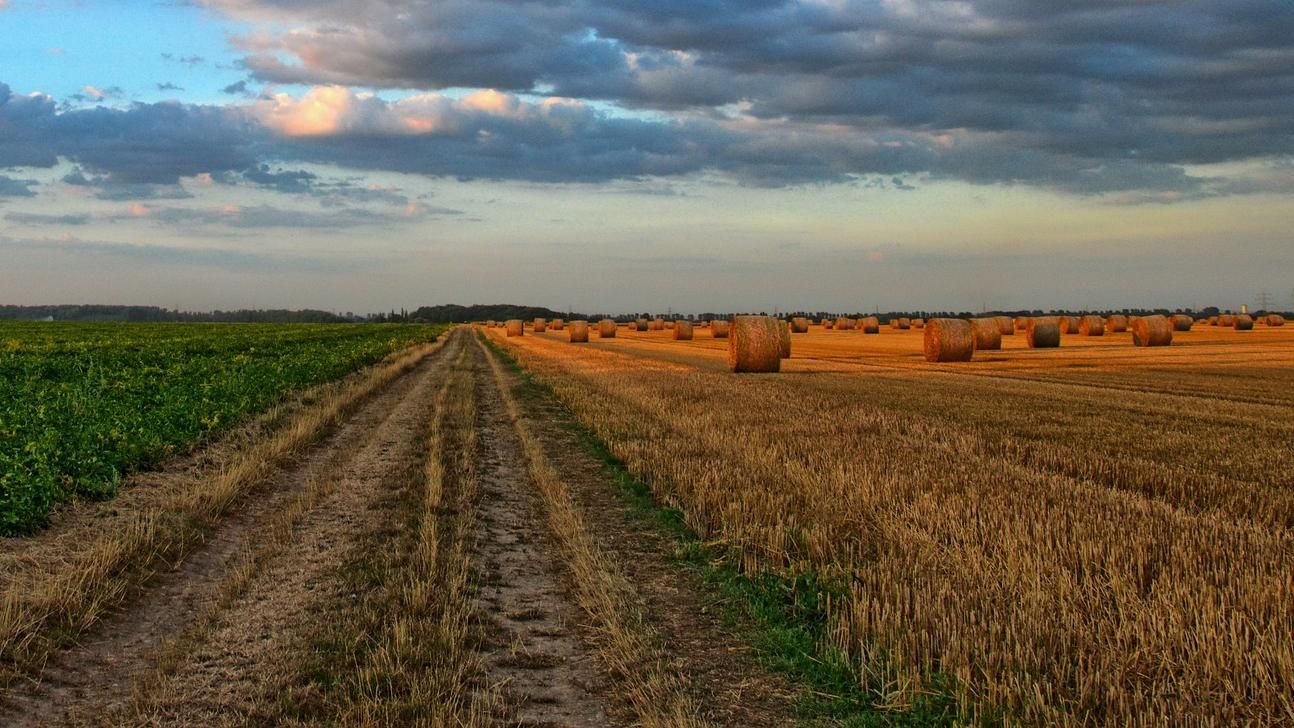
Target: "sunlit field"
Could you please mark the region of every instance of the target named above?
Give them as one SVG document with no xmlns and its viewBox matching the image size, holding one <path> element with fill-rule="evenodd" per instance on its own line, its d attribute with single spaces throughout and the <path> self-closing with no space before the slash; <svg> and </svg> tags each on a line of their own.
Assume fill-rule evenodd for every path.
<svg viewBox="0 0 1294 728">
<path fill-rule="evenodd" d="M 851 659 L 862 683 L 880 705 L 904 706 L 926 691 L 953 693 L 967 719 L 1055 723 L 1270 724 L 1294 720 L 1294 405 L 1294 327 L 1258 326 L 1249 333 L 1198 324 L 1162 348 L 1135 348 L 1129 333 L 1064 337 L 1060 349 L 1028 349 L 1022 332 L 1003 337 L 1001 351 L 978 351 L 969 363 L 931 364 L 923 360 L 921 330 L 835 331 L 813 324 L 807 334 L 792 334 L 792 352 L 778 374 L 732 375 L 725 359 L 729 343 L 698 327 L 692 341 L 675 341 L 670 330 L 639 332 L 620 327 L 615 337 L 571 345 L 564 330 L 508 337 L 502 328 L 484 329 L 565 402 L 663 501 L 681 508 L 690 526 L 749 573 L 810 574 L 830 585 L 830 642 Z"/>
</svg>

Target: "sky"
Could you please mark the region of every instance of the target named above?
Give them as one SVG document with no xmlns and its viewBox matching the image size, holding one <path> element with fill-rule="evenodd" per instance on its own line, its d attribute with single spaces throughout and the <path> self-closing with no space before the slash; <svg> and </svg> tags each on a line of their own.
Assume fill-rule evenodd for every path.
<svg viewBox="0 0 1294 728">
<path fill-rule="evenodd" d="M 443 303 L 518 303 L 589 312 L 1101 309 L 1254 305 L 1263 291 L 1282 307 L 1294 308 L 1294 8 L 1289 0 L 664 0 L 114 0 L 0 0 L 0 304 L 142 303 L 189 310 L 286 307 L 365 312 Z"/>
</svg>

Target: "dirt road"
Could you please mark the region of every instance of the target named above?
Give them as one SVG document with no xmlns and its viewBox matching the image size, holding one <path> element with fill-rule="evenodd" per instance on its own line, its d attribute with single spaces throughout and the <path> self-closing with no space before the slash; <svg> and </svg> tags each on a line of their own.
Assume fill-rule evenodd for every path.
<svg viewBox="0 0 1294 728">
<path fill-rule="evenodd" d="M 790 690 L 761 671 L 745 646 L 712 618 L 686 575 L 670 568 L 659 543 L 619 507 L 599 463 L 576 444 L 553 403 L 519 396 L 515 380 L 473 331 L 460 327 L 440 346 L 365 398 L 312 446 L 276 465 L 266 484 L 234 502 L 170 568 L 159 571 L 40 666 L 19 670 L 0 695 L 0 723 L 8 725 L 321 723 L 527 725 L 775 725 L 790 722 Z"/>
</svg>

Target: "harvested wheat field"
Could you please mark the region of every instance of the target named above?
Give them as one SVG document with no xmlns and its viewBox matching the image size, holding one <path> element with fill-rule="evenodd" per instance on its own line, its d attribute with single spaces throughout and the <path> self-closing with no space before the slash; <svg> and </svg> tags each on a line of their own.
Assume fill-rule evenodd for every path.
<svg viewBox="0 0 1294 728">
<path fill-rule="evenodd" d="M 828 650 L 845 655 L 858 686 L 881 711 L 902 712 L 944 695 L 958 721 L 1040 725 L 1272 725 L 1294 721 L 1294 331 L 1262 326 L 1249 331 L 1199 326 L 1174 333 L 1170 347 L 1135 347 L 1130 333 L 1110 326 L 1102 336 L 1080 335 L 1076 323 L 1057 348 L 1030 349 L 1025 336 L 1001 336 L 1001 350 L 977 351 L 969 362 L 928 363 L 923 355 L 923 331 L 882 328 L 878 335 L 816 327 L 796 336 L 778 374 L 731 374 L 728 342 L 703 336 L 684 343 L 650 330 L 577 348 L 550 334 L 511 340 L 494 330 L 487 335 L 544 384 L 693 530 L 745 573 L 816 586 Z"/>
</svg>

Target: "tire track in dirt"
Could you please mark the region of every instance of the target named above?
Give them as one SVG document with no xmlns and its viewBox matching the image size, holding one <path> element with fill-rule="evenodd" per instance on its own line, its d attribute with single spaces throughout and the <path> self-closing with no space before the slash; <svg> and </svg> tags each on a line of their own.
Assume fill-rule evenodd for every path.
<svg viewBox="0 0 1294 728">
<path fill-rule="evenodd" d="M 56 654 L 37 680 L 9 691 L 0 721 L 8 725 L 42 725 L 104 719 L 107 711 L 121 711 L 132 697 L 137 681 L 153 671 L 157 649 L 167 638 L 179 634 L 207 609 L 216 597 L 227 571 L 255 546 L 260 530 L 278 510 L 314 482 L 340 471 L 357 472 L 367 486 L 381 474 L 381 458 L 392 456 L 398 442 L 409 429 L 411 421 L 429 416 L 418 407 L 428 401 L 430 383 L 443 369 L 446 346 L 441 348 L 365 402 L 320 443 L 283 467 L 270 486 L 252 494 L 211 533 L 202 544 L 169 571 L 156 575 L 124 609 L 104 619 L 79 645 Z"/>
<path fill-rule="evenodd" d="M 475 562 L 479 577 L 478 611 L 488 623 L 489 638 L 481 653 L 487 681 L 503 686 L 515 724 L 526 726 L 600 726 L 621 724 L 605 697 L 611 692 L 590 645 L 580 635 L 581 612 L 571 596 L 559 550 L 548 531 L 540 500 L 527 470 L 526 459 L 482 351 L 476 351 L 473 362 L 480 430 L 476 463 L 481 494 Z"/>
</svg>

